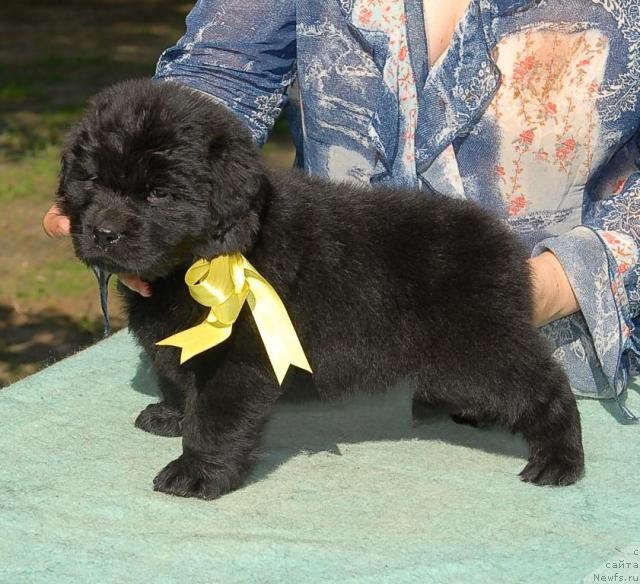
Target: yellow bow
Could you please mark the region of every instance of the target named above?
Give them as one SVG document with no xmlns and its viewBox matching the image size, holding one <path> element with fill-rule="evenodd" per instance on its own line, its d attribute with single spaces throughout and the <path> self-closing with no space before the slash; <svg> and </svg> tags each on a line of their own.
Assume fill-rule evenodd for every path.
<svg viewBox="0 0 640 584">
<path fill-rule="evenodd" d="M 227 339 L 245 301 L 248 302 L 278 381 L 281 384 L 290 365 L 312 372 L 308 362 L 284 305 L 274 289 L 240 253 L 218 257 L 210 261 L 201 258 L 191 266 L 184 277 L 191 296 L 199 303 L 212 309 L 206 319 L 200 324 L 162 340 L 155 344 L 181 347 L 181 364 L 197 354 L 219 344 Z"/>
</svg>

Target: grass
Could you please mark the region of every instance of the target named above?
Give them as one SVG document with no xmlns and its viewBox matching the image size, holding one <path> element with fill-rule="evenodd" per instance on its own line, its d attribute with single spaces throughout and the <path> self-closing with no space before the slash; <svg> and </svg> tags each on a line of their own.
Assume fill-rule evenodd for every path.
<svg viewBox="0 0 640 584">
<path fill-rule="evenodd" d="M 34 91 L 32 87 L 28 85 L 13 83 L 0 88 L 0 102 L 17 101 L 33 97 Z"/>
<path fill-rule="evenodd" d="M 0 161 L 16 161 L 37 154 L 44 150 L 54 146 L 58 151 L 68 129 L 79 119 L 83 106 L 78 105 L 45 112 L 23 111 L 5 115 L 0 124 Z"/>
<path fill-rule="evenodd" d="M 0 184 L 0 209 L 9 204 L 16 201 L 52 201 L 60 165 L 59 158 L 59 146 L 50 145 L 18 160 L 0 162 L 0 173 L 2 177 Z"/>
<path fill-rule="evenodd" d="M 87 292 L 87 283 L 93 284 L 94 277 L 88 268 L 79 262 L 65 259 L 55 259 L 44 264 L 35 270 L 29 281 L 29 286 L 20 286 L 15 293 L 17 298 L 24 301 L 39 301 L 49 298 L 53 300 L 60 297 L 70 298 L 84 296 Z"/>
</svg>

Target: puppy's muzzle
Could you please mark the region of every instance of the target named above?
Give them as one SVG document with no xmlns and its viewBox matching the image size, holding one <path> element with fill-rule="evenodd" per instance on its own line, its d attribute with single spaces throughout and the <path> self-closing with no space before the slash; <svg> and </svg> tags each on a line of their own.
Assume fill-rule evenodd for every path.
<svg viewBox="0 0 640 584">
<path fill-rule="evenodd" d="M 93 238 L 96 245 L 103 250 L 106 251 L 114 246 L 121 238 L 121 234 L 113 230 L 106 227 L 95 227 L 93 230 Z"/>
</svg>

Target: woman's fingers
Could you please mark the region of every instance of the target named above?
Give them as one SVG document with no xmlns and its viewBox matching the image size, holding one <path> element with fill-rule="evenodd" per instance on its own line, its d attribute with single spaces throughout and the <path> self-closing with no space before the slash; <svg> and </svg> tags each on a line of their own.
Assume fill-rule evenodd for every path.
<svg viewBox="0 0 640 584">
<path fill-rule="evenodd" d="M 66 236 L 70 236 L 70 223 L 69 218 L 63 215 L 57 204 L 53 204 L 44 216 L 42 221 L 43 229 L 48 236 L 54 238 Z"/>
<path fill-rule="evenodd" d="M 152 293 L 150 284 L 136 276 L 131 274 L 119 274 L 118 277 L 121 282 L 128 288 L 133 291 L 145 297 L 150 297 Z"/>
</svg>

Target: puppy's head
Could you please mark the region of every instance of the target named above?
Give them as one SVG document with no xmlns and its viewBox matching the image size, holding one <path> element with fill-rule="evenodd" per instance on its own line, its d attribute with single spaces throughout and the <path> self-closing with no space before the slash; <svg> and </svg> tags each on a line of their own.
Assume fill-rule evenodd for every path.
<svg viewBox="0 0 640 584">
<path fill-rule="evenodd" d="M 78 126 L 70 133 L 63 154 L 58 199 L 62 211 L 69 216 L 75 250 L 80 260 L 113 272 L 136 273 L 149 280 L 161 277 L 196 257 L 211 258 L 221 254 L 248 251 L 256 237 L 266 189 L 266 176 L 249 132 L 231 112 L 204 95 L 171 82 L 129 81 L 108 88 L 94 98 Z"/>
</svg>

